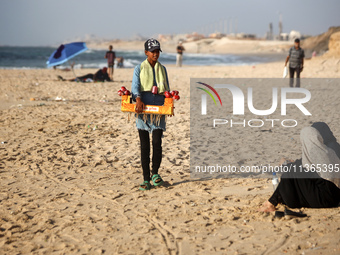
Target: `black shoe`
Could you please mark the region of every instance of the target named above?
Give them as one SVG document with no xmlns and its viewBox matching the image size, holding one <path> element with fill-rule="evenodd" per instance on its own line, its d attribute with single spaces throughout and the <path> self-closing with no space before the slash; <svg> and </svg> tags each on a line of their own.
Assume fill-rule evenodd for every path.
<svg viewBox="0 0 340 255">
<path fill-rule="evenodd" d="M 280 219 L 285 216 L 284 212 L 280 211 L 275 211 L 275 216 L 273 217 Z"/>
<path fill-rule="evenodd" d="M 286 219 L 297 218 L 307 217 L 307 215 L 303 213 L 299 212 L 295 212 L 290 210 L 286 208 L 285 207 L 284 214 Z"/>
</svg>

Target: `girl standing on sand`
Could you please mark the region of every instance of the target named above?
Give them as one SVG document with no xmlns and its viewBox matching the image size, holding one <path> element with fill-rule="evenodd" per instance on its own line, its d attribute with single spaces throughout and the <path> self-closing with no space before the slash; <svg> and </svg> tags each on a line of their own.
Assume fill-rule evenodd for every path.
<svg viewBox="0 0 340 255">
<path fill-rule="evenodd" d="M 150 105 L 164 105 L 164 92 L 170 90 L 166 68 L 158 62 L 158 59 L 161 51 L 160 44 L 157 40 L 151 38 L 146 41 L 144 45 L 145 51 L 147 58 L 145 61 L 135 67 L 132 83 L 132 97 L 136 102 L 135 113 L 141 113 L 147 104 Z M 141 161 L 144 181 L 139 188 L 141 190 L 150 190 L 151 186 L 150 181 L 152 180 L 154 186 L 158 186 L 164 183 L 161 177 L 158 173 L 162 158 L 162 139 L 163 133 L 166 129 L 165 116 L 163 115 L 159 121 L 154 120 L 150 115 L 139 114 L 136 120 L 136 126 L 139 132 L 141 156 Z M 152 168 L 151 172 L 152 176 L 150 178 L 150 132 L 152 135 L 152 145 L 153 149 L 152 158 Z"/>
</svg>

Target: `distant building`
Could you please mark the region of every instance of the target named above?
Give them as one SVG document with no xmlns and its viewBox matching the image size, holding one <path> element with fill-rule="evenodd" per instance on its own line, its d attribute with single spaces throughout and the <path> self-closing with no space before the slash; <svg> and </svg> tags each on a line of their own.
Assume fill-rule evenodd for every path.
<svg viewBox="0 0 340 255">
<path fill-rule="evenodd" d="M 287 33 L 282 33 L 278 36 L 280 37 L 279 40 L 284 41 L 288 41 L 289 39 L 289 34 Z"/>
<path fill-rule="evenodd" d="M 206 37 L 202 34 L 196 33 L 198 32 L 194 32 L 190 34 L 187 34 L 186 37 L 186 41 L 196 41 L 204 38 Z"/>
<path fill-rule="evenodd" d="M 301 33 L 298 31 L 292 30 L 289 34 L 289 40 L 292 41 L 293 41 L 298 38 L 301 39 Z"/>
<path fill-rule="evenodd" d="M 242 33 L 238 33 L 237 35 L 236 33 L 236 38 L 241 39 L 255 39 L 256 37 L 256 35 L 254 34 L 248 34 Z"/>
<path fill-rule="evenodd" d="M 223 37 L 225 37 L 225 35 L 221 33 L 217 32 L 215 33 L 213 33 L 209 35 L 209 38 L 214 38 L 219 39 Z"/>
<path fill-rule="evenodd" d="M 279 25 L 279 34 L 280 36 L 283 32 L 282 18 L 282 14 L 280 12 Z"/>
<path fill-rule="evenodd" d="M 158 36 L 158 40 L 161 42 L 165 42 L 170 41 L 174 38 L 173 37 L 172 35 L 167 35 L 159 34 Z"/>
<path fill-rule="evenodd" d="M 271 23 L 269 23 L 269 30 L 266 34 L 266 39 L 269 40 L 273 40 L 274 39 L 273 36 L 273 24 Z"/>
</svg>

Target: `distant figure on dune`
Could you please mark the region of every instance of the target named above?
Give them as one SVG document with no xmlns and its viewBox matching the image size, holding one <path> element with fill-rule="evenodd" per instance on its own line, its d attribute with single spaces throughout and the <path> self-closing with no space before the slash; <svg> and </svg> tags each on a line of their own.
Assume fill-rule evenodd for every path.
<svg viewBox="0 0 340 255">
<path fill-rule="evenodd" d="M 290 83 L 290 87 L 293 87 L 294 83 L 294 75 L 296 72 L 296 87 L 300 87 L 300 74 L 303 70 L 304 62 L 304 58 L 305 56 L 304 51 L 300 46 L 300 41 L 297 37 L 294 42 L 294 46 L 290 48 L 289 53 L 287 57 L 285 63 L 286 67 L 289 60 L 289 67 Z"/>
<path fill-rule="evenodd" d="M 291 208 L 299 208 L 303 207 L 312 208 L 327 208 L 339 206 L 340 198 L 340 146 L 327 124 L 323 122 L 316 122 L 310 127 L 306 127 L 301 130 L 300 138 L 302 145 L 302 158 L 295 161 L 284 164 L 289 171 L 282 174 L 280 183 L 269 200 L 265 202 L 259 210 L 265 212 L 275 211 L 278 204 L 283 204 Z"/>
<path fill-rule="evenodd" d="M 183 55 L 183 51 L 185 51 L 185 49 L 182 45 L 182 42 L 180 41 L 176 49 L 177 51 L 176 61 L 176 65 L 177 67 L 181 67 L 182 65 Z"/>
<path fill-rule="evenodd" d="M 86 82 L 88 78 L 89 79 L 93 81 L 110 81 L 110 79 L 107 72 L 107 68 L 105 67 L 101 69 L 100 69 L 94 74 L 89 73 L 89 74 L 70 79 L 67 80 L 60 76 L 58 76 L 58 80 L 65 81 L 73 81 Z"/>
<path fill-rule="evenodd" d="M 113 47 L 111 44 L 109 47 L 109 51 L 107 51 L 105 57 L 107 60 L 107 62 L 109 70 L 109 76 L 112 81 L 113 81 L 114 64 L 114 63 L 116 56 L 114 51 L 112 51 Z"/>
</svg>

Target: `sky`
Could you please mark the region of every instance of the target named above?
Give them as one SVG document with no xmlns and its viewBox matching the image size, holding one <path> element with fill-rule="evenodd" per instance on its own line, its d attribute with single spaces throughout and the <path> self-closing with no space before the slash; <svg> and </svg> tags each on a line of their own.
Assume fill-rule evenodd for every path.
<svg viewBox="0 0 340 255">
<path fill-rule="evenodd" d="M 53 46 L 77 38 L 83 38 L 87 35 L 92 35 L 97 38 L 112 39 L 130 39 L 137 35 L 148 37 L 160 34 L 176 34 L 196 32 L 203 33 L 211 33 L 224 28 L 225 20 L 230 33 L 230 19 L 234 25 L 237 21 L 237 32 L 252 33 L 262 38 L 269 29 L 269 23 L 273 22 L 274 34 L 278 33 L 279 14 L 282 14 L 283 32 L 289 32 L 295 30 L 307 35 L 318 35 L 328 30 L 332 26 L 340 26 L 340 0 L 334 0 L 239 0 L 92 0 L 0 0 L 0 45 L 21 46 Z M 232 30 L 235 32 L 235 25 Z"/>
</svg>

